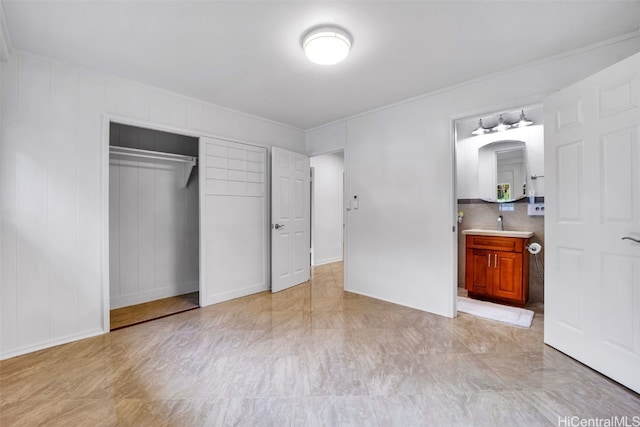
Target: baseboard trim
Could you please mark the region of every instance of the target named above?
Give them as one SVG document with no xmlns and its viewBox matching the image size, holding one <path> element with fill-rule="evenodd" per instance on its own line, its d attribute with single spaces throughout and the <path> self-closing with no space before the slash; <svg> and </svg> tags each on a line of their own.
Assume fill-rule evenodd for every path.
<svg viewBox="0 0 640 427">
<path fill-rule="evenodd" d="M 16 349 L 0 354 L 0 360 L 4 360 L 15 357 L 61 345 L 101 335 L 110 332 L 101 329 L 77 335 L 68 336 L 60 339 L 51 340 L 36 344 Z"/>
<path fill-rule="evenodd" d="M 167 298 L 193 292 L 197 292 L 199 289 L 199 282 L 195 281 L 180 284 L 176 287 L 166 287 L 157 289 L 153 289 L 138 293 L 115 297 L 110 299 L 110 309 L 115 309 L 148 302 L 160 299 Z"/>
<path fill-rule="evenodd" d="M 201 307 L 223 302 L 242 297 L 260 292 L 269 291 L 269 286 L 266 284 L 262 284 L 228 292 L 218 293 L 213 295 L 205 296 L 201 296 Z"/>
<path fill-rule="evenodd" d="M 449 318 L 452 318 L 456 316 L 451 316 L 445 313 L 440 313 L 432 311 L 426 310 L 425 308 L 419 307 L 415 305 L 407 304 L 402 302 L 396 301 L 378 296 L 348 289 L 345 288 L 345 291 L 355 294 L 360 295 L 371 298 L 406 307 L 433 314 Z"/>
<path fill-rule="evenodd" d="M 337 257 L 335 258 L 327 259 L 316 261 L 315 259 L 313 266 L 319 266 L 332 263 L 343 261 L 343 257 Z"/>
</svg>

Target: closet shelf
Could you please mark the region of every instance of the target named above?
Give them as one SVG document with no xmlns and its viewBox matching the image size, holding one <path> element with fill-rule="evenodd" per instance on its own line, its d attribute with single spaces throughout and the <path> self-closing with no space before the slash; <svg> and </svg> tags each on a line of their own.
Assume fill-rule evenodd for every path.
<svg viewBox="0 0 640 427">
<path fill-rule="evenodd" d="M 184 163 L 182 188 L 186 188 L 188 184 L 193 168 L 197 165 L 197 157 L 170 153 L 124 147 L 110 145 L 109 150 L 110 154 L 132 157 L 177 162 Z"/>
</svg>

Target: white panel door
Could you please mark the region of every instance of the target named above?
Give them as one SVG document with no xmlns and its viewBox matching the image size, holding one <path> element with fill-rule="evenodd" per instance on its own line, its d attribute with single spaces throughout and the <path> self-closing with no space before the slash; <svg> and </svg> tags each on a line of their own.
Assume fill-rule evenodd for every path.
<svg viewBox="0 0 640 427">
<path fill-rule="evenodd" d="M 544 104 L 545 115 L 546 231 L 545 324 L 545 342 L 630 388 L 640 393 L 640 149 L 638 139 L 640 116 L 640 53 L 549 97 Z"/>
<path fill-rule="evenodd" d="M 266 168 L 268 152 L 265 148 L 210 138 L 202 137 L 199 144 L 200 214 L 200 305 L 204 306 L 254 293 L 268 290 L 268 235 L 269 231 Z"/>
<path fill-rule="evenodd" d="M 272 263 L 271 269 L 272 279 L 272 291 L 277 292 L 307 281 L 310 276 L 310 162 L 307 156 L 275 147 L 272 147 L 272 154 Z"/>
</svg>

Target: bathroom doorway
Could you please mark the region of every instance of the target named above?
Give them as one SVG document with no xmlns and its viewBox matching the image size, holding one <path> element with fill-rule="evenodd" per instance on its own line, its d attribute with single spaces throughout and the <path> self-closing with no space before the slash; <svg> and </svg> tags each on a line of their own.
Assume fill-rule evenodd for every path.
<svg viewBox="0 0 640 427">
<path fill-rule="evenodd" d="M 458 295 L 466 296 L 465 280 L 466 262 L 465 236 L 462 232 L 469 229 L 496 230 L 501 226 L 505 230 L 534 232 L 529 242 L 540 244 L 544 249 L 544 210 L 534 208 L 544 205 L 544 137 L 542 105 L 532 105 L 468 117 L 454 121 L 456 176 L 455 198 L 457 202 L 458 220 L 458 246 L 457 250 L 458 266 Z M 544 303 L 544 285 L 543 281 L 544 259 L 541 253 L 534 255 L 524 252 L 528 262 L 528 305 Z M 496 159 L 502 158 L 507 163 L 516 158 L 511 146 L 509 150 L 494 150 L 487 156 L 486 147 L 502 145 L 523 145 L 525 171 L 520 179 L 513 180 L 513 166 L 501 168 Z M 518 125 L 523 115 L 529 124 Z M 508 200 L 505 194 L 505 188 L 508 188 Z"/>
</svg>

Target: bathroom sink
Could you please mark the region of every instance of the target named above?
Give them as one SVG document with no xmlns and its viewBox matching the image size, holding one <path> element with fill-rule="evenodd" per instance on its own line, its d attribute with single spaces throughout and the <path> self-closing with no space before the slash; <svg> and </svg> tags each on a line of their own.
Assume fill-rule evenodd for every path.
<svg viewBox="0 0 640 427">
<path fill-rule="evenodd" d="M 505 237 L 528 238 L 532 237 L 535 233 L 528 231 L 519 231 L 499 230 L 477 229 L 470 229 L 464 230 L 462 232 L 463 235 L 475 235 L 488 236 Z"/>
</svg>

